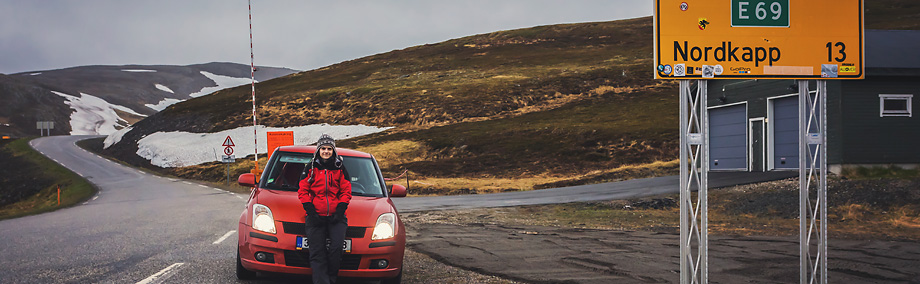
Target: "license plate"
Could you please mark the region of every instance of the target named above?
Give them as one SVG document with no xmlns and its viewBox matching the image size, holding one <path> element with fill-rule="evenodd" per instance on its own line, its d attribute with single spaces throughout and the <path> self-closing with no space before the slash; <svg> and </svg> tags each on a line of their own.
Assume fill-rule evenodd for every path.
<svg viewBox="0 0 920 284">
<path fill-rule="evenodd" d="M 305 249 L 309 249 L 308 240 L 306 237 L 301 236 L 297 236 L 296 239 L 296 249 L 299 250 Z M 344 252 L 349 253 L 351 252 L 351 246 L 352 242 L 349 238 L 344 241 Z M 328 240 L 327 239 L 327 249 L 329 245 Z"/>
</svg>

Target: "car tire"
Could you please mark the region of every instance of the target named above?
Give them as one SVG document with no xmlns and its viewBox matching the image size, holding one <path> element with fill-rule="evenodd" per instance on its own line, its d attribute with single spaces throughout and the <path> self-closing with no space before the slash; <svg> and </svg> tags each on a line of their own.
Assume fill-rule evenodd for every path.
<svg viewBox="0 0 920 284">
<path fill-rule="evenodd" d="M 402 274 L 402 270 L 400 270 L 399 274 L 395 277 L 392 278 L 382 279 L 380 283 L 383 284 L 400 284 L 401 282 Z"/>
<path fill-rule="evenodd" d="M 256 272 L 248 270 L 244 267 L 242 266 L 241 261 L 239 250 L 237 251 L 236 264 L 236 275 L 239 280 L 248 280 L 253 279 L 257 276 Z"/>
</svg>

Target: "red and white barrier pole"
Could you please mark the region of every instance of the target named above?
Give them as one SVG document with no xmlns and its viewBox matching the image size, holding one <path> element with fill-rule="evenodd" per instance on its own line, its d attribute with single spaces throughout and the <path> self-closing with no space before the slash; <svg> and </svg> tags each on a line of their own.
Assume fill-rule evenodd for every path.
<svg viewBox="0 0 920 284">
<path fill-rule="evenodd" d="M 251 62 L 251 81 L 252 103 L 253 132 L 254 134 L 254 160 L 255 166 L 252 172 L 255 176 L 256 183 L 257 181 L 258 183 L 260 174 L 259 170 L 258 159 L 257 126 L 257 122 L 256 105 L 254 71 L 255 73 L 254 60 L 253 45 L 252 30 L 251 1 L 252 0 L 248 1 L 249 9 L 249 30 L 250 40 Z"/>
</svg>

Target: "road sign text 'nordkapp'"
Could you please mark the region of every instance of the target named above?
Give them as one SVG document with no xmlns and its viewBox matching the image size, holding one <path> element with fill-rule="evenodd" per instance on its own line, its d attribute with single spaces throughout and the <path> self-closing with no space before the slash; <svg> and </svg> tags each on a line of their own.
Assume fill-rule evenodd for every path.
<svg viewBox="0 0 920 284">
<path fill-rule="evenodd" d="M 864 72 L 863 0 L 656 0 L 654 9 L 655 77 L 662 79 L 863 79 Z"/>
</svg>

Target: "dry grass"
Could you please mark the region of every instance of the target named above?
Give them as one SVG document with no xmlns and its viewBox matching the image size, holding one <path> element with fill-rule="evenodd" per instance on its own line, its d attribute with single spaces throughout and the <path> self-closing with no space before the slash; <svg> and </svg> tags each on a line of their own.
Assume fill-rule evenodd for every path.
<svg viewBox="0 0 920 284">
<path fill-rule="evenodd" d="M 679 163 L 679 159 L 670 161 L 656 161 L 651 163 L 634 165 L 626 165 L 611 169 L 591 171 L 585 174 L 566 176 L 546 174 L 539 174 L 518 178 L 494 177 L 468 177 L 460 178 L 422 177 L 416 176 L 410 172 L 410 196 L 444 195 L 463 194 L 482 194 L 515 191 L 523 191 L 544 188 L 553 185 L 582 184 L 658 176 L 672 173 Z"/>
<path fill-rule="evenodd" d="M 360 146 L 355 148 L 355 150 L 373 154 L 377 160 L 381 168 L 390 168 L 391 166 L 425 160 L 430 158 L 431 150 L 423 144 L 418 142 L 407 140 L 398 140 L 394 141 L 387 141 L 382 143 L 369 146 Z"/>
</svg>

